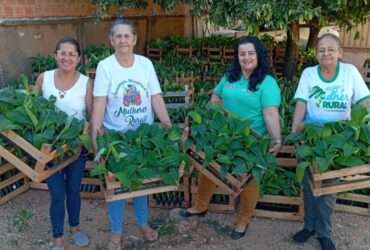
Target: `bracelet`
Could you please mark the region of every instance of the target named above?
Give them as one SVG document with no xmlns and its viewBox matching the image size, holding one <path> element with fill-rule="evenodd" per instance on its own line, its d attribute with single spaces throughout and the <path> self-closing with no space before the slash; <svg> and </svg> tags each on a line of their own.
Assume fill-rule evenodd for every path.
<svg viewBox="0 0 370 250">
<path fill-rule="evenodd" d="M 281 139 L 278 139 L 273 141 L 275 145 L 276 144 L 282 144 L 282 143 Z"/>
</svg>

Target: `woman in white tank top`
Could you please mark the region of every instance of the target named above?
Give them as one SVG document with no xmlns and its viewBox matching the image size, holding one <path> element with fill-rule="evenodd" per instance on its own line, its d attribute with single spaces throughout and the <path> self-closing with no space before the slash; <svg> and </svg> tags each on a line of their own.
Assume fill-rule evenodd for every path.
<svg viewBox="0 0 370 250">
<path fill-rule="evenodd" d="M 91 112 L 92 102 L 92 83 L 87 77 L 76 70 L 77 65 L 79 64 L 81 55 L 79 43 L 73 38 L 67 37 L 58 41 L 55 52 L 55 59 L 59 68 L 45 72 L 39 76 L 36 82 L 36 87 L 46 99 L 53 95 L 56 97 L 56 106 L 69 115 L 81 120 L 87 119 Z M 81 154 L 79 158 L 61 171 L 48 178 L 47 182 L 51 198 L 50 207 L 50 214 L 53 236 L 53 243 L 52 250 L 64 250 L 64 243 L 63 239 L 64 231 L 65 205 L 67 208 L 69 225 L 74 243 L 79 246 L 84 246 L 88 245 L 88 236 L 79 229 L 79 222 L 81 202 L 80 195 L 80 187 L 86 161 L 86 154 Z"/>
</svg>

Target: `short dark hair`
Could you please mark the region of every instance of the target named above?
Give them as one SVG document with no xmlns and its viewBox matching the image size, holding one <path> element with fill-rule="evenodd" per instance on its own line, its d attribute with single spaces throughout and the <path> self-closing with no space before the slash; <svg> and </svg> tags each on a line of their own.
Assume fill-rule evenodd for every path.
<svg viewBox="0 0 370 250">
<path fill-rule="evenodd" d="M 251 43 L 255 48 L 257 55 L 257 67 L 250 76 L 248 89 L 251 91 L 256 91 L 257 85 L 261 83 L 265 78 L 267 74 L 270 74 L 270 64 L 268 55 L 267 50 L 261 41 L 255 36 L 245 36 L 240 38 L 234 46 L 234 58 L 232 62 L 226 72 L 226 76 L 228 81 L 232 83 L 240 80 L 242 73 L 238 55 L 239 51 L 239 46 L 244 44 Z"/>
<path fill-rule="evenodd" d="M 110 31 L 110 35 L 112 36 L 114 32 L 115 27 L 119 25 L 125 25 L 129 27 L 130 27 L 132 33 L 136 35 L 136 27 L 134 23 L 130 20 L 122 18 L 119 18 L 112 22 Z"/>
<path fill-rule="evenodd" d="M 75 38 L 71 37 L 65 37 L 61 39 L 57 42 L 55 50 L 55 53 L 57 53 L 57 52 L 60 48 L 62 44 L 67 43 L 74 45 L 79 56 L 81 56 L 81 48 L 79 43 Z"/>
</svg>

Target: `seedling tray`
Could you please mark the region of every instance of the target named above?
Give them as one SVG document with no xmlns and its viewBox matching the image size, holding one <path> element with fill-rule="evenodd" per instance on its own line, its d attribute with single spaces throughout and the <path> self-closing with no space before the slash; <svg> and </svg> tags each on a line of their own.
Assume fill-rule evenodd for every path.
<svg viewBox="0 0 370 250">
<path fill-rule="evenodd" d="M 310 168 L 311 185 L 314 195 L 317 196 L 336 193 L 349 191 L 366 188 L 370 188 L 370 164 L 366 164 L 362 165 L 338 170 L 334 170 L 330 171 L 320 174 L 319 170 L 317 166 L 313 164 Z"/>
<path fill-rule="evenodd" d="M 44 144 L 41 150 L 39 150 L 23 138 L 13 131 L 10 130 L 1 132 L 1 135 L 6 138 L 14 144 L 11 146 L 17 147 L 21 149 L 25 152 L 32 157 L 32 159 L 37 162 L 34 164 L 28 164 L 18 157 L 5 147 L 0 146 L 0 156 L 10 163 L 18 169 L 33 181 L 37 182 L 41 182 L 43 181 L 55 173 L 61 170 L 77 159 L 79 155 L 79 153 L 67 158 L 60 159 L 59 154 L 56 150 L 52 150 L 51 145 L 49 144 Z"/>
<path fill-rule="evenodd" d="M 200 172 L 205 175 L 214 183 L 226 192 L 235 197 L 239 196 L 242 191 L 244 186 L 252 177 L 248 175 L 241 180 L 230 174 L 227 174 L 224 176 L 221 175 L 221 166 L 215 162 L 211 162 L 208 167 L 205 167 L 201 164 L 204 160 L 204 152 L 197 152 L 190 148 L 187 152 L 189 160 L 190 160 L 194 168 Z"/>
<path fill-rule="evenodd" d="M 29 183 L 27 177 L 17 169 L 11 164 L 10 163 L 6 163 L 0 166 L 0 205 L 2 205 L 21 194 L 29 189 Z"/>
</svg>

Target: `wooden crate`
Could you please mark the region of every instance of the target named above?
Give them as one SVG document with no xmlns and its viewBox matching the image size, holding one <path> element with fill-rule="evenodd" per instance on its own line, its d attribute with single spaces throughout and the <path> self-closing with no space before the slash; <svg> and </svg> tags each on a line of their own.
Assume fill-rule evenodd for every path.
<svg viewBox="0 0 370 250">
<path fill-rule="evenodd" d="M 107 202 L 119 200 L 124 200 L 142 196 L 166 192 L 174 191 L 178 191 L 179 183 L 176 185 L 166 185 L 158 178 L 148 179 L 144 181 L 140 189 L 134 191 L 130 191 L 125 187 L 123 187 L 119 181 L 112 176 L 105 175 L 105 184 L 104 191 L 105 199 Z M 185 163 L 183 162 L 179 167 L 179 179 L 181 179 L 184 173 Z"/>
<path fill-rule="evenodd" d="M 296 168 L 296 167 L 298 163 L 295 154 L 295 147 L 291 145 L 283 145 L 280 151 L 276 157 L 278 165 L 285 168 Z"/>
<path fill-rule="evenodd" d="M 161 183 L 160 179 L 149 179 L 144 182 L 141 189 L 134 191 L 130 191 L 126 188 L 121 185 L 117 180 L 112 180 L 105 175 L 105 200 L 108 202 L 112 201 L 129 199 L 137 197 L 159 193 L 174 191 L 178 190 L 178 185 L 165 185 Z"/>
<path fill-rule="evenodd" d="M 203 50 L 206 51 L 207 55 L 209 61 L 214 61 L 223 62 L 223 48 L 214 48 L 208 47 Z"/>
<path fill-rule="evenodd" d="M 94 178 L 84 177 L 81 182 L 80 192 L 81 196 L 81 198 L 86 199 L 104 199 L 104 186 L 102 181 L 98 179 Z M 30 181 L 30 186 L 32 189 L 43 190 L 47 191 L 48 189 L 47 183 L 45 182 L 39 183 Z"/>
<path fill-rule="evenodd" d="M 273 65 L 275 73 L 277 76 L 281 76 L 283 75 L 285 60 L 285 48 L 283 47 L 276 47 L 275 49 L 274 56 Z"/>
<path fill-rule="evenodd" d="M 104 199 L 104 186 L 103 182 L 99 179 L 97 178 L 89 177 L 89 172 L 93 167 L 93 162 L 87 160 L 84 176 L 82 180 L 81 181 L 80 194 L 81 192 L 81 198 L 86 199 Z M 46 181 L 39 183 L 31 181 L 29 186 L 33 189 L 44 190 L 48 190 L 48 187 Z"/>
<path fill-rule="evenodd" d="M 163 56 L 164 50 L 161 48 L 155 48 L 147 47 L 146 50 L 146 54 L 149 58 L 154 59 L 161 60 Z"/>
<path fill-rule="evenodd" d="M 352 167 L 339 170 L 335 170 L 329 171 L 325 173 L 320 174 L 318 167 L 314 165 L 310 165 L 310 169 L 311 185 L 314 195 L 317 196 L 328 194 L 343 192 L 366 188 L 370 188 L 370 164 L 365 164 L 358 166 Z"/>
<path fill-rule="evenodd" d="M 29 183 L 27 177 L 11 164 L 10 163 L 6 163 L 0 166 L 0 205 L 2 205 L 21 194 L 29 189 Z M 8 177 L 6 175 L 12 175 Z"/>
<path fill-rule="evenodd" d="M 299 197 L 291 197 L 276 195 L 265 195 L 259 199 L 253 216 L 273 219 L 285 220 L 298 221 L 302 221 L 304 216 L 304 209 L 303 194 L 302 191 Z"/>
<path fill-rule="evenodd" d="M 223 177 L 221 174 L 221 166 L 215 162 L 211 162 L 206 169 L 202 164 L 205 155 L 201 152 L 195 152 L 192 148 L 187 151 L 188 157 L 192 164 L 194 168 L 198 170 L 201 173 L 208 177 L 209 179 L 226 192 L 230 194 L 234 197 L 236 197 L 242 192 L 244 185 L 252 178 L 249 176 L 247 176 L 241 180 L 237 178 L 230 174 L 227 174 Z"/>
<path fill-rule="evenodd" d="M 165 103 L 167 108 L 175 108 L 186 107 L 190 107 L 192 103 L 192 99 L 193 91 L 190 89 L 188 89 L 184 91 L 170 91 L 164 92 L 163 97 Z"/>
<path fill-rule="evenodd" d="M 237 199 L 232 196 L 219 187 L 217 187 L 215 192 L 212 197 L 209 204 L 208 211 L 218 213 L 232 213 L 236 211 L 236 209 Z M 191 194 L 191 206 L 195 206 L 196 198 L 197 200 L 198 186 L 198 178 L 194 177 L 191 180 L 190 192 Z"/>
<path fill-rule="evenodd" d="M 87 69 L 85 70 L 86 74 L 89 78 L 94 80 L 96 75 L 96 69 Z"/>
<path fill-rule="evenodd" d="M 149 196 L 149 206 L 153 208 L 164 208 L 169 209 L 182 207 L 180 208 L 186 208 L 190 207 L 190 178 L 186 176 L 184 176 L 180 181 L 180 183 L 177 191 L 173 191 L 162 193 L 153 194 Z"/>
<path fill-rule="evenodd" d="M 233 60 L 234 58 L 234 49 L 232 48 L 228 48 L 224 47 L 223 50 L 223 55 L 222 57 L 224 62 L 229 62 Z"/>
<path fill-rule="evenodd" d="M 348 193 L 344 193 L 346 194 L 339 194 L 337 197 L 337 203 L 335 209 L 337 211 L 367 216 L 370 216 L 370 196 L 358 194 Z"/>
<path fill-rule="evenodd" d="M 195 55 L 195 53 L 199 50 L 196 48 L 194 48 L 190 46 L 191 47 L 186 48 L 182 48 L 178 46 L 177 45 L 175 49 L 176 51 L 176 55 L 180 56 L 184 56 L 191 57 Z"/>
<path fill-rule="evenodd" d="M 1 132 L 1 135 L 6 138 L 14 144 L 13 146 L 18 147 L 31 156 L 34 161 L 36 161 L 35 165 L 26 163 L 21 159 L 20 159 L 5 147 L 0 146 L 0 156 L 17 168 L 32 180 L 36 182 L 41 182 L 49 177 L 67 166 L 78 158 L 79 153 L 71 157 L 63 159 L 59 162 L 55 163 L 56 166 L 49 167 L 48 165 L 58 160 L 59 155 L 57 150 L 52 150 L 51 145 L 47 144 L 43 144 L 41 151 L 36 148 L 31 144 L 13 131 L 10 130 Z"/>
</svg>

